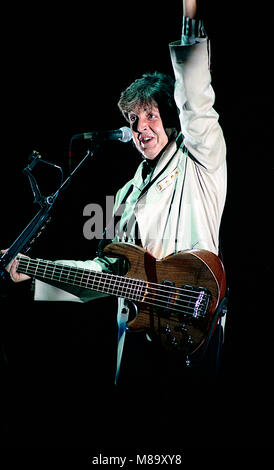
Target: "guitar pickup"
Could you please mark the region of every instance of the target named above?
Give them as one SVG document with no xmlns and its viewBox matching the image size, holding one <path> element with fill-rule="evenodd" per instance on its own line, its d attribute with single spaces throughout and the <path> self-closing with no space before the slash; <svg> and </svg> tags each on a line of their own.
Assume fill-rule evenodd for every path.
<svg viewBox="0 0 274 470">
<path fill-rule="evenodd" d="M 171 281 L 167 280 L 163 280 L 161 284 L 162 297 L 163 299 L 160 311 L 161 313 L 161 317 L 165 318 L 169 318 L 171 313 L 170 310 L 171 305 L 172 307 L 172 302 L 174 302 L 174 289 L 168 289 L 175 287 L 175 283 Z M 161 297 L 161 292 L 160 295 Z"/>
</svg>

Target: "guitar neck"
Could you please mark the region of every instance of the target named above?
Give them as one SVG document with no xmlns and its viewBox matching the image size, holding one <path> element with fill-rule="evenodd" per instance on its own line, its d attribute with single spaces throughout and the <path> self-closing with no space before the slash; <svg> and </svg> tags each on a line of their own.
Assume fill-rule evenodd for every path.
<svg viewBox="0 0 274 470">
<path fill-rule="evenodd" d="M 44 260 L 32 259 L 18 254 L 18 262 L 17 271 L 39 279 L 45 279 L 46 282 L 55 282 L 62 283 L 107 294 L 118 297 L 122 297 L 129 300 L 142 301 L 144 297 L 146 282 L 138 279 L 132 279 L 121 276 L 71 266 Z"/>
</svg>

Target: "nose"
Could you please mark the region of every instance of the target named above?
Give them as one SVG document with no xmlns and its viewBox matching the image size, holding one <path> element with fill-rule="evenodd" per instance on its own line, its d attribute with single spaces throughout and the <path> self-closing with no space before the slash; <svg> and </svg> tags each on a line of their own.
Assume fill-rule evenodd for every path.
<svg viewBox="0 0 274 470">
<path fill-rule="evenodd" d="M 148 129 L 148 124 L 146 116 L 139 116 L 138 122 L 137 125 L 137 130 L 138 132 L 142 132 Z"/>
</svg>

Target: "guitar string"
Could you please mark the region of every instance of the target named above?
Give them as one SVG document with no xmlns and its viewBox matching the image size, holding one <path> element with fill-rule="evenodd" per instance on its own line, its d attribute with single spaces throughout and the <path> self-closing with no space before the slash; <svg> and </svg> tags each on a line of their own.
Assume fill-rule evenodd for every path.
<svg viewBox="0 0 274 470">
<path fill-rule="evenodd" d="M 80 280 L 75 279 L 78 274 L 77 272 L 77 268 L 71 267 L 72 269 L 76 270 L 74 277 L 74 282 L 69 283 L 75 285 L 80 284 L 81 287 L 88 288 L 88 284 L 92 283 L 92 287 L 95 291 L 96 283 L 101 290 L 110 293 L 110 289 L 112 289 L 116 286 L 118 277 L 120 289 L 124 290 L 124 294 L 131 293 L 132 296 L 143 298 L 145 293 L 150 290 L 157 296 L 160 301 L 159 297 L 163 297 L 164 301 L 168 302 L 171 295 L 176 295 L 176 303 L 182 302 L 188 304 L 185 308 L 192 308 L 191 303 L 195 305 L 198 300 L 200 300 L 200 292 L 197 293 L 197 296 L 189 295 L 187 300 L 180 297 L 178 299 L 178 290 L 184 291 L 183 290 L 172 286 L 167 286 L 170 290 L 166 290 L 161 287 L 159 288 L 153 288 L 145 281 L 132 278 L 124 278 L 119 276 L 93 271 L 87 271 L 82 274 L 82 279 Z M 63 268 L 67 268 L 71 271 L 70 267 L 60 264 L 59 266 L 55 263 L 50 262 L 46 269 L 53 268 L 54 270 L 54 278 L 50 275 L 44 276 L 45 267 L 39 270 L 37 267 L 31 267 L 29 262 L 27 267 L 28 271 L 33 270 L 30 274 L 37 276 L 45 277 L 48 279 L 54 280 L 62 282 L 62 277 L 59 276 Z M 96 275 L 107 274 L 103 283 L 101 279 L 85 279 L 85 276 L 90 274 L 91 272 L 95 277 Z M 108 283 L 111 287 L 106 289 L 102 286 L 110 275 L 114 277 Z M 63 273 L 62 275 L 67 283 L 68 272 L 65 277 Z M 57 265 L 60 270 L 59 275 L 56 271 Z M 140 290 L 144 290 L 144 294 L 139 294 Z M 128 282 L 126 281 L 130 281 L 131 285 L 130 287 L 127 286 Z M 121 280 L 125 285 L 121 287 Z M 162 295 L 166 292 L 168 296 Z M 193 294 L 193 291 L 186 290 Z M 134 293 L 131 292 L 134 287 Z M 158 289 L 160 293 L 156 293 Z M 22 261 L 20 261 L 20 262 L 22 266 Z M 139 282 L 139 285 L 135 284 Z M 196 299 L 193 301 L 190 299 Z M 141 281 L 142 285 L 140 285 Z M 156 285 L 155 283 L 151 283 Z M 147 293 L 146 298 L 147 300 Z"/>
<path fill-rule="evenodd" d="M 54 280 L 62 282 L 60 275 L 61 271 L 68 268 L 69 272 L 71 269 L 76 270 L 74 278 L 74 282 L 71 282 L 72 285 L 76 285 L 75 278 L 78 273 L 78 268 L 72 267 L 51 262 L 47 262 L 43 261 L 44 266 L 43 270 L 43 274 L 40 276 L 50 280 Z M 202 302 L 200 298 L 200 294 L 196 297 L 191 298 L 195 298 L 195 302 L 189 301 L 188 299 L 186 306 L 182 306 L 185 308 L 192 309 L 196 308 L 196 315 L 199 315 L 199 310 L 201 310 Z M 149 303 L 148 300 L 154 300 L 154 304 L 158 306 L 164 307 L 169 300 L 171 291 L 167 291 L 169 294 L 168 298 L 160 294 L 156 294 L 157 298 L 156 300 L 161 301 L 159 302 L 164 302 L 164 305 L 159 305 L 155 304 L 155 295 L 151 299 L 146 293 L 145 298 L 145 303 Z M 134 293 L 130 292 L 133 289 L 126 287 L 126 293 L 123 285 L 122 289 L 124 290 L 123 294 L 128 296 L 129 294 L 131 300 L 137 300 L 142 301 L 142 298 L 144 298 L 144 294 L 136 293 L 136 291 Z M 53 269 L 57 267 L 61 268 L 59 275 L 54 274 L 55 279 L 50 275 L 45 276 L 44 272 L 47 267 L 48 270 L 50 265 Z M 141 279 L 143 286 L 138 285 L 138 290 L 143 289 L 146 291 L 147 289 L 147 283 Z M 33 271 L 31 274 L 39 277 L 38 269 L 38 262 L 36 268 L 32 267 Z M 96 279 L 92 281 L 93 283 L 92 287 L 95 291 L 97 286 L 93 285 L 97 282 L 98 286 L 103 283 L 100 279 L 98 282 Z M 88 278 L 83 285 L 82 278 L 80 282 L 78 279 L 78 284 L 80 283 L 81 287 L 87 287 L 87 283 L 91 281 Z M 25 261 L 28 265 L 27 270 L 31 268 L 30 264 L 33 264 L 35 266 L 36 263 L 29 261 Z M 87 271 L 91 273 L 95 275 L 98 274 L 102 274 L 104 273 L 93 271 Z M 176 299 L 176 305 L 178 305 L 178 300 L 181 300 L 183 302 L 187 302 L 183 299 Z M 110 276 L 117 277 L 123 279 L 122 277 L 113 275 L 107 275 Z M 158 289 L 153 289 L 149 288 L 153 293 Z M 197 307 L 196 302 L 200 299 L 200 303 Z M 115 286 L 117 280 L 115 280 L 112 286 L 116 287 Z M 101 285 L 99 290 L 104 291 L 104 289 Z M 163 297 L 165 300 L 159 299 L 159 296 Z M 109 289 L 104 292 L 111 293 Z M 83 271 L 82 277 L 83 278 L 85 273 L 83 269 Z M 139 280 L 133 279 L 134 283 Z M 172 308 L 174 310 L 179 311 L 181 310 Z M 126 278 L 125 283 L 130 278 Z M 170 303 L 168 309 L 171 309 Z M 67 284 L 67 278 L 68 274 L 67 273 L 66 280 Z M 113 291 L 111 295 L 115 295 Z M 191 312 L 183 312 L 188 314 Z M 194 303 L 194 306 L 189 304 Z M 159 288 L 160 292 L 163 291 Z M 135 298 L 139 296 L 139 299 Z M 105 277 L 105 282 L 107 279 Z M 22 265 L 22 261 L 21 262 Z M 136 285 L 135 288 L 136 289 Z M 145 288 L 146 285 L 146 289 Z"/>
<path fill-rule="evenodd" d="M 31 261 L 26 262 L 28 270 L 32 261 L 33 261 L 33 268 L 36 274 L 38 264 L 39 265 L 44 265 L 38 269 L 43 271 L 52 267 L 54 271 L 54 276 L 55 274 L 57 278 L 56 270 L 64 271 L 66 269 L 69 271 L 74 271 L 74 277 L 79 276 L 81 277 L 88 276 L 89 279 L 90 274 L 104 278 L 104 282 L 109 278 L 113 280 L 115 285 L 118 279 L 121 284 L 121 281 L 127 284 L 128 282 L 133 284 L 137 282 L 140 282 L 147 286 L 149 284 L 148 288 L 155 290 L 159 290 L 161 293 L 165 292 L 169 293 L 173 290 L 175 290 L 176 294 L 187 293 L 195 294 L 194 290 L 189 285 L 190 289 L 183 287 L 170 286 L 163 284 L 158 288 L 152 286 L 159 286 L 159 283 L 155 283 L 150 281 L 146 281 L 142 279 L 136 279 L 109 273 L 105 273 L 100 271 L 95 271 L 87 269 L 82 268 L 78 268 L 74 266 L 69 266 L 64 264 L 58 263 L 51 261 L 38 260 L 33 260 L 30 258 L 24 257 L 20 257 L 20 263 L 22 264 L 24 258 Z M 63 273 L 61 274 L 65 279 L 68 275 L 67 273 L 65 277 Z M 80 270 L 83 271 L 83 274 L 77 272 Z M 61 278 L 59 277 L 58 281 L 62 282 Z M 197 292 L 199 298 L 200 290 Z M 87 282 L 94 280 L 87 279 Z M 98 284 L 103 281 L 98 280 Z M 197 298 L 196 297 L 192 295 L 193 298 Z M 86 285 L 87 289 L 89 287 Z M 131 289 L 130 287 L 126 289 Z"/>
<path fill-rule="evenodd" d="M 128 278 L 123 279 L 123 277 L 105 273 L 87 270 L 83 269 L 82 276 L 78 272 L 78 268 L 60 264 L 49 261 L 33 261 L 29 258 L 24 259 L 25 257 L 20 258 L 18 257 L 20 264 L 17 269 L 24 269 L 23 264 L 28 271 L 32 270 L 31 274 L 32 274 L 38 277 L 40 272 L 41 277 L 51 280 L 62 282 L 62 278 L 67 280 L 68 275 L 72 276 L 70 271 L 74 271 L 74 281 L 70 281 L 72 285 L 77 285 L 76 282 L 83 288 L 88 286 L 92 281 L 92 288 L 96 291 L 96 282 L 100 286 L 100 290 L 104 292 L 111 293 L 109 288 L 101 287 L 109 277 L 112 282 L 108 282 L 108 284 L 113 284 L 112 291 L 117 283 L 117 277 L 121 285 L 121 280 L 126 285 L 130 280 L 131 284 L 140 282 L 144 285 L 134 285 L 130 287 L 118 286 L 124 291 L 123 294 L 128 296 L 130 295 L 131 300 L 139 300 L 135 297 L 139 297 L 140 302 L 145 296 L 145 303 L 149 304 L 148 300 L 154 300 L 154 303 L 150 302 L 153 305 L 164 307 L 166 303 L 169 303 L 168 309 L 176 311 L 180 311 L 172 306 L 169 302 L 170 296 L 173 292 L 178 296 L 178 290 L 191 292 L 193 295 L 193 290 L 179 288 L 175 288 L 172 286 L 164 286 L 169 288 L 169 290 L 165 290 L 161 288 L 153 288 L 147 285 L 147 281 Z M 196 309 L 196 315 L 199 315 L 199 310 L 201 310 L 203 300 L 201 301 L 199 292 L 196 296 L 188 296 L 193 299 L 194 297 L 195 301 L 176 298 L 176 305 L 191 309 Z M 156 293 L 157 299 L 160 302 L 164 302 L 164 305 L 159 305 L 155 303 L 155 296 L 151 297 L 144 293 L 148 290 L 152 290 L 153 295 L 157 289 L 160 293 Z M 96 279 L 90 280 L 89 276 L 91 273 L 95 278 L 98 274 L 101 278 L 105 276 L 104 282 Z M 45 270 L 51 268 L 55 271 L 50 275 L 45 275 Z M 178 301 L 189 304 L 187 305 L 178 305 Z M 81 280 L 75 280 L 76 276 L 81 276 Z M 143 295 L 139 293 L 140 289 L 144 291 Z M 68 271 L 65 276 L 61 271 Z M 197 300 L 200 300 L 200 304 L 196 306 Z M 163 295 L 163 292 L 167 292 L 168 296 Z M 39 264 L 43 264 L 43 268 L 39 267 Z M 136 292 L 131 292 L 133 287 Z M 162 296 L 164 300 L 158 298 Z M 84 276 L 88 276 L 87 280 Z M 111 295 L 115 295 L 113 291 Z M 189 314 L 191 312 L 183 312 Z M 138 293 L 136 290 L 137 286 Z M 190 305 L 191 303 L 195 306 Z"/>
<path fill-rule="evenodd" d="M 201 312 L 201 308 L 199 305 L 194 311 L 193 307 L 189 306 L 179 306 L 179 308 L 174 307 L 172 304 L 167 305 L 167 303 L 161 300 L 155 301 L 155 297 L 150 297 L 146 295 L 145 299 L 144 296 L 139 296 L 139 300 L 136 295 L 137 294 L 132 295 L 128 294 L 125 294 L 124 297 L 129 300 L 142 302 L 147 305 L 151 305 L 154 307 L 158 307 L 168 311 L 169 317 L 172 317 L 179 321 L 177 314 L 181 314 L 186 315 L 192 318 L 200 318 L 205 314 Z M 123 297 L 123 295 L 123 294 L 118 295 L 113 292 L 105 292 L 112 295 Z M 43 279 L 54 280 L 50 277 L 44 276 Z M 185 310 L 189 309 L 190 311 Z M 174 305 L 178 305 L 177 303 Z"/>
<path fill-rule="evenodd" d="M 133 284 L 137 282 L 143 283 L 143 286 L 154 291 L 160 290 L 160 295 L 166 292 L 170 295 L 173 290 L 176 295 L 180 294 L 189 293 L 188 298 L 193 298 L 197 300 L 199 297 L 200 291 L 196 292 L 197 296 L 192 296 L 196 293 L 191 289 L 177 287 L 173 286 L 161 285 L 159 288 L 150 286 L 159 286 L 159 284 L 133 278 L 129 278 L 113 274 L 79 268 L 83 271 L 82 275 L 78 273 L 79 269 L 75 267 L 52 262 L 50 261 L 38 261 L 28 262 L 24 260 L 25 256 L 20 259 L 20 264 L 25 263 L 28 269 L 33 268 L 33 274 L 37 275 L 38 269 L 42 272 L 52 267 L 54 271 L 55 280 L 62 282 L 62 278 L 67 280 L 68 275 L 73 275 L 70 271 L 74 271 L 74 277 L 79 276 L 82 278 L 79 282 L 83 283 L 83 278 L 87 275 L 86 283 L 80 287 L 88 287 L 88 283 L 98 282 L 98 284 L 102 283 L 102 280 L 89 279 L 90 274 L 103 278 L 104 278 L 104 284 L 109 277 L 110 281 L 109 284 L 113 283 L 114 284 L 123 282 L 125 285 L 129 283 Z M 66 270 L 70 272 L 64 276 L 64 272 L 60 278 L 61 272 Z M 131 290 L 133 287 L 126 287 L 127 290 Z M 39 267 L 42 263 L 44 267 Z M 29 265 L 33 263 L 33 267 Z"/>
</svg>

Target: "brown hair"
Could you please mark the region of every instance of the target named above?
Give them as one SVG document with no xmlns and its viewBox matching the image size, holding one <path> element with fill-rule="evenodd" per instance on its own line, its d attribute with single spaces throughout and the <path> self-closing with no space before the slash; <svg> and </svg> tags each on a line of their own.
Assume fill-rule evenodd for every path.
<svg viewBox="0 0 274 470">
<path fill-rule="evenodd" d="M 126 120 L 129 121 L 128 117 L 128 113 L 139 107 L 152 106 L 156 104 L 159 109 L 163 123 L 165 128 L 174 128 L 179 129 L 179 124 L 178 111 L 174 99 L 174 80 L 169 75 L 158 72 L 151 73 L 146 73 L 141 76 L 141 78 L 137 79 L 127 88 L 121 94 L 118 106 Z"/>
</svg>

